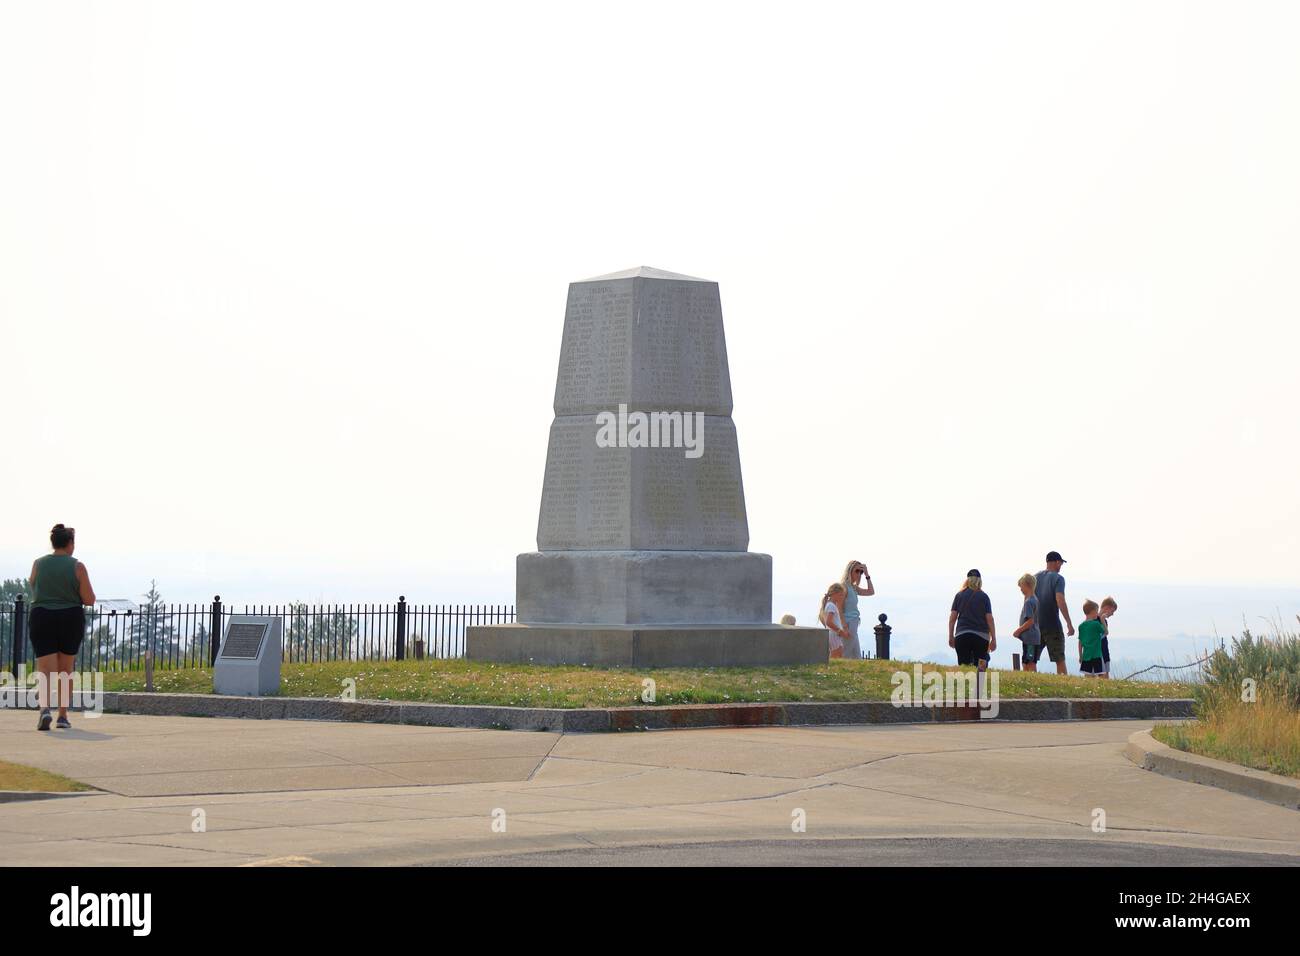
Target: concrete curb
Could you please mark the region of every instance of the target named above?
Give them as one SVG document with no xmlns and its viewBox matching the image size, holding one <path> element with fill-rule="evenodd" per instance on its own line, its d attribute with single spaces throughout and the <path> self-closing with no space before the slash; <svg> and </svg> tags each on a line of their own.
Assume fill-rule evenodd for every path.
<svg viewBox="0 0 1300 956">
<path fill-rule="evenodd" d="M 235 697 L 206 694 L 172 694 L 133 692 L 105 692 L 103 703 L 105 712 L 127 714 L 369 722 L 484 729 L 532 730 L 571 733 L 712 727 L 852 725 L 882 723 L 922 723 L 982 720 L 980 707 L 898 707 L 887 701 L 748 703 L 566 709 L 280 697 Z M 1148 719 L 1184 719 L 1192 717 L 1191 699 L 1142 698 L 1116 699 L 1036 699 L 1000 700 L 996 720 L 1009 721 Z"/>
<path fill-rule="evenodd" d="M 28 791 L 0 791 L 0 804 L 27 801 L 57 799 L 69 797 L 82 797 L 101 792 L 97 790 L 86 790 L 84 791 L 60 792 Z"/>
<path fill-rule="evenodd" d="M 1231 791 L 1293 809 L 1300 809 L 1300 781 L 1263 771 L 1243 767 L 1223 761 L 1181 751 L 1159 742 L 1147 731 L 1131 734 L 1125 749 L 1125 756 L 1143 769 L 1180 779 Z"/>
</svg>

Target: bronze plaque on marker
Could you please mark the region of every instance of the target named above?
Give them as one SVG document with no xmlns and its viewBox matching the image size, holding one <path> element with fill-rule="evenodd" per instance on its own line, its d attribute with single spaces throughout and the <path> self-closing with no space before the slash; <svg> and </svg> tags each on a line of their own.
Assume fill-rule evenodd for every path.
<svg viewBox="0 0 1300 956">
<path fill-rule="evenodd" d="M 256 659 L 270 625 L 263 623 L 231 623 L 228 628 L 225 641 L 221 648 L 220 657 L 227 658 Z"/>
</svg>

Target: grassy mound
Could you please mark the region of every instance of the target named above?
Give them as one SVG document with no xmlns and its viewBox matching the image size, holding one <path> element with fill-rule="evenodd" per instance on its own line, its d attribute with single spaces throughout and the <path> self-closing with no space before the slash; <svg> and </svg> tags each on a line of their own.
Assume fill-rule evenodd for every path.
<svg viewBox="0 0 1300 956">
<path fill-rule="evenodd" d="M 901 670 L 911 677 L 913 662 L 871 660 L 830 662 L 820 665 L 755 668 L 682 668 L 636 669 L 500 664 L 455 659 L 415 661 L 345 661 L 283 665 L 281 691 L 284 696 L 338 698 L 353 680 L 356 698 L 506 706 L 570 708 L 645 705 L 646 680 L 654 680 L 654 705 L 709 703 L 888 700 L 894 687 L 890 677 Z M 1192 697 L 1192 685 L 1179 682 L 1106 681 L 1054 674 L 998 671 L 1002 698 Z M 160 692 L 211 693 L 213 683 L 210 669 L 156 671 L 153 688 Z M 142 672 L 106 673 L 105 690 L 145 690 Z M 923 672 L 957 669 L 925 662 Z"/>
</svg>

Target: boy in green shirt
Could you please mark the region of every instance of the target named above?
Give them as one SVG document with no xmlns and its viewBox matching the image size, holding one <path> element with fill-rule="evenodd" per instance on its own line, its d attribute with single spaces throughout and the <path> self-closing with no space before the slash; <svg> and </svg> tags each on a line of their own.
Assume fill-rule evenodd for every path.
<svg viewBox="0 0 1300 956">
<path fill-rule="evenodd" d="M 1099 605 L 1091 600 L 1086 600 L 1083 606 L 1085 620 L 1079 625 L 1078 632 L 1081 671 L 1085 674 L 1105 677 L 1105 663 L 1103 659 L 1102 644 L 1104 633 L 1103 625 L 1099 617 Z"/>
</svg>

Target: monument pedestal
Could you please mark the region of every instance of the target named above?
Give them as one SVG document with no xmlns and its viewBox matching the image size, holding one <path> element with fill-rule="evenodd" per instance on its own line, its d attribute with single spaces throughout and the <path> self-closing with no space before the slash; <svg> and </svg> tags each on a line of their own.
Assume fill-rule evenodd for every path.
<svg viewBox="0 0 1300 956">
<path fill-rule="evenodd" d="M 712 626 L 548 624 L 507 624 L 466 628 L 466 658 L 509 663 L 561 664 L 636 667 L 736 667 L 826 663 L 829 642 L 825 628 L 775 625 L 716 625 Z"/>
<path fill-rule="evenodd" d="M 578 622 L 595 625 L 696 625 L 769 623 L 772 619 L 772 563 L 770 555 L 746 552 L 626 550 L 622 551 L 551 551 L 520 554 L 517 558 L 517 612 L 519 621 L 541 624 Z"/>
</svg>

